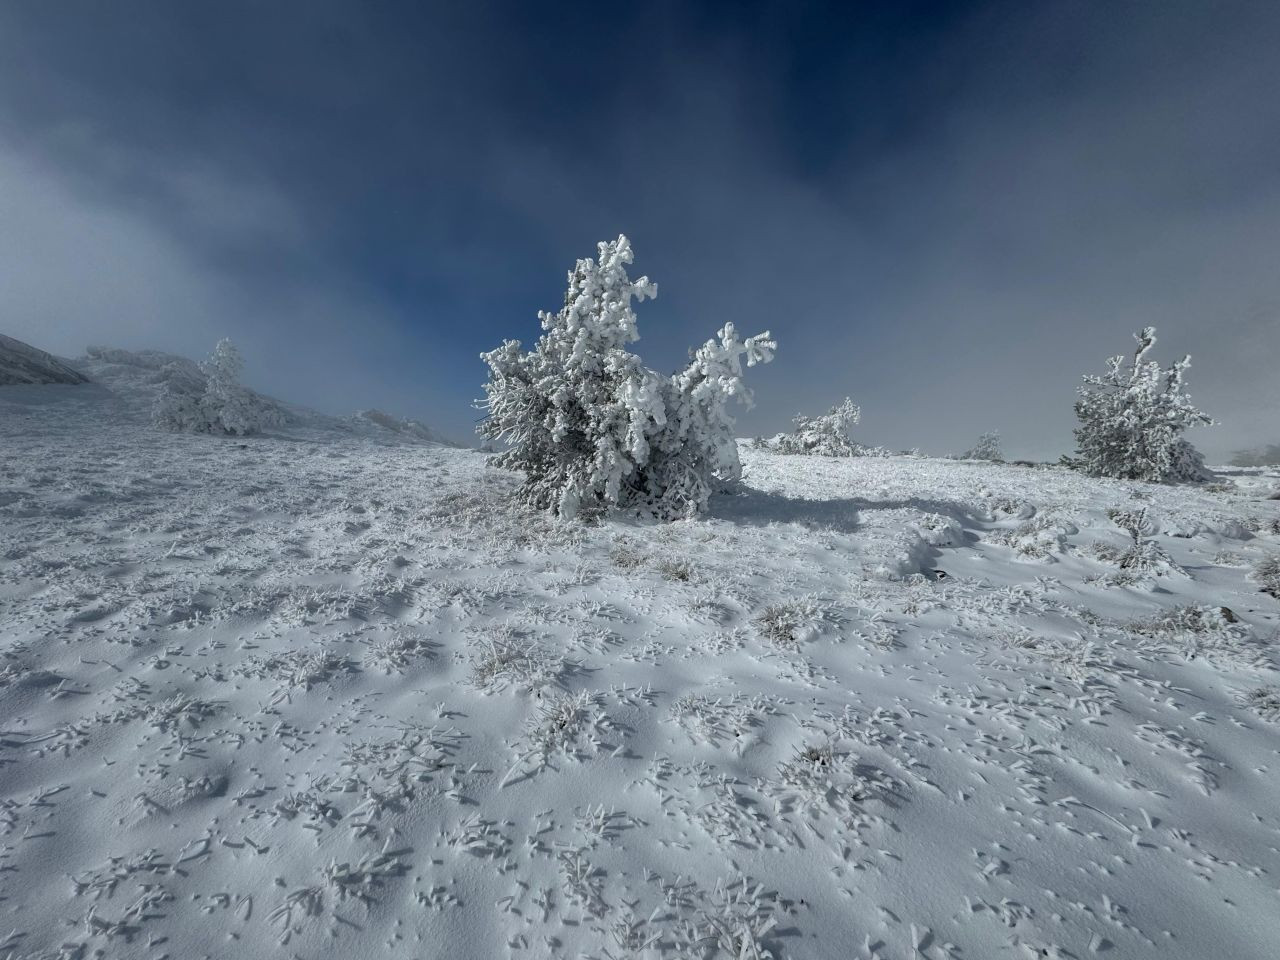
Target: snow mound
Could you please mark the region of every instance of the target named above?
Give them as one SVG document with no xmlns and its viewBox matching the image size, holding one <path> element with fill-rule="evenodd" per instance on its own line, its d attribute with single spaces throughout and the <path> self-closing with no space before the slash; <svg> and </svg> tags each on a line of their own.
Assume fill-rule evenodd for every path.
<svg viewBox="0 0 1280 960">
<path fill-rule="evenodd" d="M 377 409 L 366 409 L 358 411 L 349 419 L 358 427 L 369 425 L 409 438 L 452 446 L 458 446 L 422 422 L 414 419 L 401 419 Z"/>
<path fill-rule="evenodd" d="M 150 419 L 158 397 L 167 389 L 180 394 L 198 394 L 204 391 L 207 378 L 199 364 L 189 358 L 156 350 L 135 351 L 99 346 L 89 346 L 84 357 L 75 361 L 76 366 L 92 380 L 104 386 L 122 402 L 127 416 L 135 420 Z M 253 392 L 255 398 L 279 414 L 283 429 L 292 432 L 356 435 L 396 442 L 423 442 L 459 446 L 418 420 L 400 418 L 376 409 L 362 410 L 351 416 L 334 416 Z"/>
<path fill-rule="evenodd" d="M 88 378 L 68 364 L 52 355 L 13 338 L 0 334 L 0 386 L 27 384 L 79 384 L 88 382 Z"/>
</svg>

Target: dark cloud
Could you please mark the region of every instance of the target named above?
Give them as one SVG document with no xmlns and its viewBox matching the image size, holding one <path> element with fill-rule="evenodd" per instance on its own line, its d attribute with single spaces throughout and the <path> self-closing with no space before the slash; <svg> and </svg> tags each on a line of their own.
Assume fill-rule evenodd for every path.
<svg viewBox="0 0 1280 960">
<path fill-rule="evenodd" d="M 243 342 L 253 374 L 288 397 L 333 410 L 377 403 L 464 435 L 484 372 L 475 355 L 506 337 L 535 338 L 537 309 L 558 305 L 565 270 L 599 240 L 626 231 L 662 295 L 641 309 L 642 354 L 664 370 L 728 319 L 748 333 L 770 327 L 782 343 L 778 359 L 755 377 L 759 407 L 741 419 L 744 433 L 780 430 L 795 411 L 821 409 L 848 393 L 865 407 L 865 441 L 950 453 L 995 426 L 1016 454 L 1050 456 L 1069 448 L 1073 386 L 1147 323 L 1160 328 L 1162 358 L 1193 352 L 1192 392 L 1224 425 L 1198 438 L 1210 454 L 1275 439 L 1280 359 L 1280 103 L 1280 9 L 1268 4 L 728 4 L 570 5 L 271 4 L 226 2 L 215 6 L 73 3 L 5 6 L 0 23 L 0 328 L 48 348 L 72 353 L 91 340 L 203 353 L 224 332 Z"/>
</svg>

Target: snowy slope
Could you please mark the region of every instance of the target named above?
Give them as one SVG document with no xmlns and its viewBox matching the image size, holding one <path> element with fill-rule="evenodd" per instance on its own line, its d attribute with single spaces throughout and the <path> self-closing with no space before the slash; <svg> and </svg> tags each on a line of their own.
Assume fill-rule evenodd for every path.
<svg viewBox="0 0 1280 960">
<path fill-rule="evenodd" d="M 1280 685 L 1275 671 L 1280 604 L 1246 577 L 1251 564 L 1280 548 L 1280 475 L 1238 470 L 1210 490 L 1091 480 L 1060 470 L 896 458 L 784 458 L 743 448 L 748 487 L 694 523 L 562 525 L 510 505 L 514 480 L 471 451 L 338 432 L 236 440 L 159 433 L 66 395 L 0 410 L 0 948 L 0 957 L 669 957 L 918 958 L 1087 957 L 1264 960 L 1280 941 Z M 1108 509 L 1144 509 L 1158 530 L 1135 560 Z"/>
<path fill-rule="evenodd" d="M 76 384 L 86 382 L 86 378 L 71 366 L 48 353 L 16 339 L 0 334 L 0 386 L 19 384 Z"/>
<path fill-rule="evenodd" d="M 205 376 L 198 363 L 188 358 L 155 350 L 134 351 L 94 346 L 75 362 L 79 370 L 108 389 L 118 401 L 112 415 L 129 418 L 140 423 L 150 421 L 155 400 L 167 381 L 177 380 L 189 390 L 203 391 Z M 454 442 L 416 420 L 400 419 L 377 410 L 364 410 L 347 417 L 335 417 L 259 394 L 255 394 L 265 405 L 273 407 L 281 413 L 287 434 L 302 436 L 333 433 L 361 435 L 398 443 L 406 440 L 457 446 Z"/>
</svg>

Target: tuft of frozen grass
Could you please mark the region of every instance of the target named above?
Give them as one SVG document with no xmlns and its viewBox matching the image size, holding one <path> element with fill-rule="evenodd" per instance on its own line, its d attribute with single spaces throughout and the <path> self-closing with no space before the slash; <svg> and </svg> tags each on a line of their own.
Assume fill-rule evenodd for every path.
<svg viewBox="0 0 1280 960">
<path fill-rule="evenodd" d="M 471 669 L 470 683 L 488 694 L 512 688 L 528 691 L 540 690 L 558 681 L 566 667 L 562 658 L 549 654 L 533 641 L 520 637 L 509 627 L 497 627 L 471 642 L 468 658 Z"/>
<path fill-rule="evenodd" d="M 598 750 L 601 743 L 599 734 L 610 727 L 609 717 L 602 709 L 603 696 L 583 691 L 554 698 L 542 705 L 527 726 L 525 738 L 526 753 L 537 757 L 544 768 L 557 755 L 574 756 L 585 741 Z"/>
<path fill-rule="evenodd" d="M 376 854 L 367 854 L 355 863 L 331 861 L 322 871 L 323 878 L 328 886 L 337 892 L 339 899 L 357 898 L 367 904 L 373 901 L 373 891 L 384 883 L 387 878 L 398 877 L 406 871 L 407 867 L 399 857 L 384 851 Z"/>
<path fill-rule="evenodd" d="M 1131 631 L 1147 639 L 1147 649 L 1167 653 L 1175 653 L 1189 660 L 1201 657 L 1212 662 L 1223 662 L 1252 667 L 1263 667 L 1272 665 L 1266 649 L 1256 639 L 1246 625 L 1242 624 L 1229 608 L 1205 605 L 1185 605 L 1130 624 Z"/>
<path fill-rule="evenodd" d="M 654 569 L 666 580 L 676 582 L 688 582 L 694 579 L 694 567 L 687 561 L 682 559 L 664 558 L 656 563 Z"/>
<path fill-rule="evenodd" d="M 694 743 L 702 743 L 718 747 L 721 741 L 736 742 L 736 751 L 741 752 L 750 733 L 764 724 L 766 718 L 780 714 L 778 701 L 760 694 L 750 696 L 739 693 L 731 695 L 715 697 L 693 694 L 685 695 L 672 702 L 669 716 L 681 727 Z"/>
<path fill-rule="evenodd" d="M 317 886 L 296 889 L 289 893 L 281 904 L 268 915 L 268 920 L 279 925 L 281 931 L 278 942 L 286 946 L 294 935 L 302 935 L 304 928 L 303 922 L 310 918 L 320 917 L 323 913 L 324 899 L 323 887 Z"/>
<path fill-rule="evenodd" d="M 610 908 L 603 896 L 604 872 L 589 862 L 585 857 L 586 849 L 560 851 L 558 857 L 562 887 L 566 900 L 571 904 L 577 906 L 592 917 L 601 918 L 609 912 Z"/>
<path fill-rule="evenodd" d="M 217 704 L 213 702 L 179 695 L 175 695 L 147 708 L 145 718 L 150 725 L 164 731 L 185 725 L 197 727 L 201 720 L 215 713 Z"/>
<path fill-rule="evenodd" d="M 609 551 L 609 560 L 621 571 L 633 571 L 645 565 L 646 558 L 642 548 L 632 540 L 624 538 L 618 538 L 611 547 Z"/>
<path fill-rule="evenodd" d="M 1262 558 L 1254 567 L 1250 577 L 1259 584 L 1262 592 L 1280 600 L 1280 554 L 1271 554 Z"/>
<path fill-rule="evenodd" d="M 1280 724 L 1280 688 L 1272 686 L 1255 688 L 1241 697 L 1242 704 L 1251 709 L 1264 719 L 1270 722 Z"/>
<path fill-rule="evenodd" d="M 1093 543 L 1091 553 L 1098 559 L 1116 566 L 1118 571 L 1096 579 L 1108 585 L 1123 586 L 1138 584 L 1154 576 L 1184 572 L 1153 538 L 1159 527 L 1145 507 L 1137 511 L 1126 511 L 1114 508 L 1107 511 L 1107 515 L 1117 527 L 1129 534 L 1130 542 L 1120 547 L 1102 542 Z"/>
<path fill-rule="evenodd" d="M 385 673 L 403 673 L 412 661 L 418 659 L 428 659 L 433 657 L 432 644 L 423 638 L 411 633 L 400 633 L 389 638 L 371 641 L 364 657 L 365 666 L 381 670 Z"/>
<path fill-rule="evenodd" d="M 770 935 L 778 925 L 779 904 L 776 893 L 767 893 L 762 885 L 742 878 L 727 884 L 719 882 L 705 910 L 695 919 L 688 922 L 685 935 L 689 947 L 704 953 L 709 946 L 719 952 L 713 955 L 729 957 L 735 960 L 776 960 L 778 955 L 769 943 Z"/>
<path fill-rule="evenodd" d="M 839 618 L 831 606 L 810 596 L 769 606 L 754 620 L 762 638 L 779 649 L 794 652 L 799 650 L 803 645 L 816 639 L 826 627 L 838 622 Z"/>
<path fill-rule="evenodd" d="M 344 655 L 328 650 L 292 650 L 251 659 L 235 669 L 243 676 L 278 680 L 282 692 L 286 692 L 291 688 L 309 689 L 316 684 L 330 680 L 333 676 L 350 668 L 351 664 Z"/>
<path fill-rule="evenodd" d="M 861 805 L 871 800 L 888 799 L 896 792 L 896 783 L 879 769 L 860 763 L 852 753 L 838 750 L 833 742 L 828 741 L 795 749 L 791 758 L 779 765 L 775 781 L 770 785 L 772 794 L 787 805 L 797 804 L 812 818 L 823 814 L 846 815 L 857 812 Z"/>
<path fill-rule="evenodd" d="M 461 850 L 479 858 L 497 861 L 505 857 L 511 849 L 513 840 L 501 827 L 512 825 L 505 821 L 500 825 L 497 821 L 485 819 L 478 814 L 471 814 L 462 820 L 447 834 L 446 841 L 451 848 Z"/>
<path fill-rule="evenodd" d="M 1055 555 L 1065 553 L 1067 548 L 1067 537 L 1077 533 L 1078 529 L 1073 523 L 1059 519 L 1054 513 L 1046 511 L 1035 515 L 1028 513 L 1028 517 L 1012 529 L 995 531 L 985 535 L 984 539 L 989 543 L 1004 546 L 1014 550 L 1021 558 L 1052 561 Z"/>
</svg>

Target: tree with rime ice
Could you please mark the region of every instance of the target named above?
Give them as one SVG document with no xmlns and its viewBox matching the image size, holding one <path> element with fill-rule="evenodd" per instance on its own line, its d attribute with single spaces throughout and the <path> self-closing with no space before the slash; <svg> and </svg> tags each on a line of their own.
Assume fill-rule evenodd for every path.
<svg viewBox="0 0 1280 960">
<path fill-rule="evenodd" d="M 626 347 L 639 339 L 633 303 L 656 297 L 657 287 L 646 276 L 632 282 L 625 270 L 634 258 L 628 238 L 620 235 L 616 241 L 599 243 L 597 260 L 581 259 L 570 273 L 563 307 L 555 313 L 538 313 L 544 333 L 528 354 L 515 339 L 481 355 L 490 370 L 481 407 L 488 412 L 477 431 L 486 438 L 508 444 L 494 459 L 498 465 L 524 472 L 523 500 L 565 518 L 597 514 L 611 507 L 640 509 L 663 518 L 692 516 L 704 508 L 712 492 L 740 479 L 741 472 L 729 404 L 734 399 L 749 405 L 752 397 L 743 380 L 742 367 L 770 361 L 776 345 L 767 332 L 742 341 L 730 322 L 691 355 L 688 366 L 667 378 L 647 368 Z"/>
<path fill-rule="evenodd" d="M 851 439 L 850 430 L 860 422 L 861 415 L 859 407 L 847 396 L 842 402 L 834 406 L 824 415 L 810 417 L 800 414 L 793 418 L 794 429 L 789 433 L 780 434 L 763 445 L 780 453 L 840 457 L 860 456 L 864 451 L 863 446 Z"/>
<path fill-rule="evenodd" d="M 958 459 L 965 460 L 982 460 L 999 463 L 1004 463 L 1001 438 L 998 431 L 990 431 L 980 435 L 973 447 L 960 455 Z"/>
<path fill-rule="evenodd" d="M 279 410 L 240 383 L 243 360 L 239 351 L 230 339 L 224 338 L 218 342 L 211 357 L 199 366 L 205 378 L 202 386 L 174 377 L 167 380 L 157 399 L 153 417 L 157 425 L 177 431 L 247 435 L 281 423 L 283 418 Z"/>
<path fill-rule="evenodd" d="M 1086 375 L 1074 408 L 1080 425 L 1074 430 L 1078 454 L 1065 462 L 1091 475 L 1158 482 L 1196 481 L 1208 477 L 1201 454 L 1181 435 L 1190 427 L 1213 424 L 1212 419 L 1194 407 L 1184 390 L 1185 372 L 1191 363 L 1189 355 L 1165 369 L 1158 362 L 1143 360 L 1156 341 L 1154 326 L 1134 335 L 1139 347 L 1128 365 L 1122 355 L 1109 358 L 1104 375 Z"/>
</svg>

